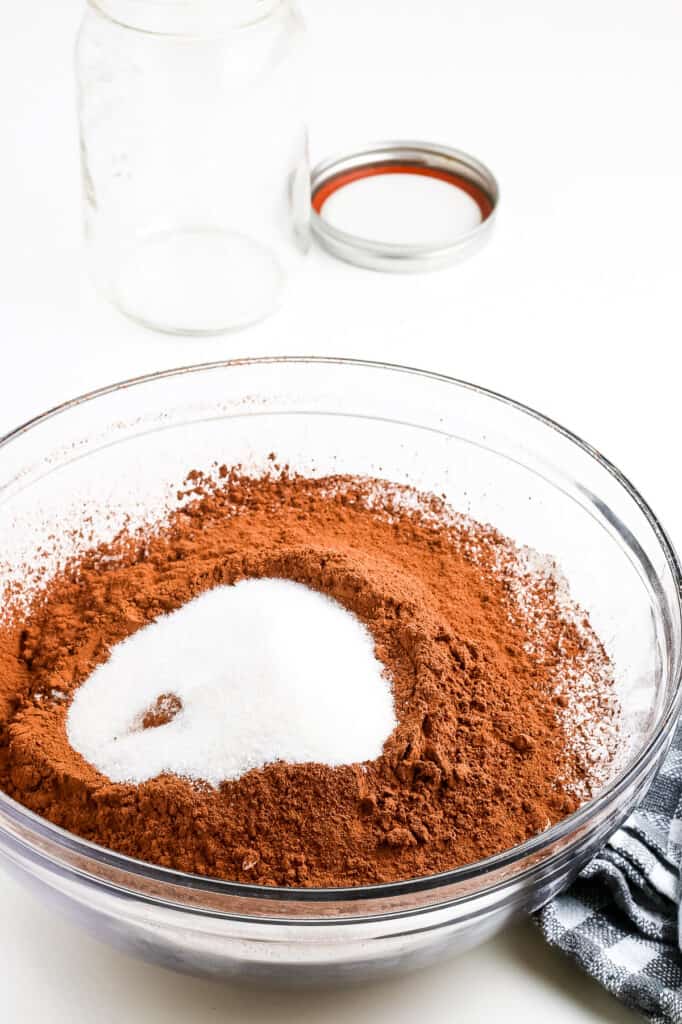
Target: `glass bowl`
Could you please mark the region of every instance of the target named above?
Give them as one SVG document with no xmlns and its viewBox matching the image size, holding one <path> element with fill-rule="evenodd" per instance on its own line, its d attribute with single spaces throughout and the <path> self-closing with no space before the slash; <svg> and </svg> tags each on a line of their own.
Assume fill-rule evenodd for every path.
<svg viewBox="0 0 682 1024">
<path fill-rule="evenodd" d="M 258 468 L 272 451 L 301 472 L 361 472 L 445 494 L 454 506 L 494 525 L 520 543 L 554 555 L 615 662 L 622 700 L 638 735 L 617 775 L 582 809 L 515 849 L 443 874 L 391 884 L 334 890 L 264 888 L 187 875 L 130 859 L 67 834 L 0 793 L 0 860 L 13 875 L 99 938 L 134 955 L 176 969 L 215 976 L 280 981 L 356 980 L 420 965 L 486 940 L 520 913 L 536 910 L 565 886 L 627 816 L 648 787 L 668 747 L 679 712 L 681 643 L 680 567 L 668 539 L 648 506 L 624 477 L 595 450 L 548 419 L 506 398 L 449 378 L 399 367 L 353 361 L 298 358 L 233 361 L 167 372 L 110 387 L 61 406 L 9 434 L 0 445 L 0 572 L 5 579 L 34 558 L 45 534 L 61 536 L 64 555 L 80 543 L 68 527 L 91 515 L 100 539 L 114 534 L 126 520 L 143 522 L 158 513 L 191 468 L 206 468 L 214 461 Z"/>
</svg>

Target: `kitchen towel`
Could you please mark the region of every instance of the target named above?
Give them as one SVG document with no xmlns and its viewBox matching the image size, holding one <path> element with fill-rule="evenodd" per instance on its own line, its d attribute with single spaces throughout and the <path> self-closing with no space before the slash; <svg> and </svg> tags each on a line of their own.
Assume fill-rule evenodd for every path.
<svg viewBox="0 0 682 1024">
<path fill-rule="evenodd" d="M 682 728 L 680 724 L 659 774 L 643 802 L 584 870 L 571 888 L 540 911 L 536 918 L 547 941 L 568 955 L 619 999 L 657 1024 L 682 1024 L 682 959 L 678 921 L 682 843 Z"/>
</svg>

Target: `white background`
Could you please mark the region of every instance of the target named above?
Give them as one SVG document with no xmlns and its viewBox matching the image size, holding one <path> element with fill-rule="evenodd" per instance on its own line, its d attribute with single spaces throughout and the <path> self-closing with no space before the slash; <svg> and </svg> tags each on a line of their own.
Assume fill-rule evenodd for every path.
<svg viewBox="0 0 682 1024">
<path fill-rule="evenodd" d="M 450 373 L 512 395 L 563 422 L 599 447 L 636 482 L 676 540 L 680 540 L 678 381 L 682 141 L 680 129 L 682 4 L 672 0 L 305 0 L 316 71 L 310 89 L 313 158 L 371 138 L 403 136 L 438 140 L 472 152 L 488 162 L 500 179 L 503 196 L 497 233 L 487 250 L 453 270 L 422 277 L 383 277 L 337 263 L 314 251 L 283 313 L 248 332 L 202 342 L 156 336 L 128 322 L 94 296 L 84 270 L 80 236 L 79 178 L 72 82 L 72 42 L 80 15 L 80 0 L 6 0 L 0 34 L 0 323 L 0 432 L 68 397 L 114 380 L 174 365 L 251 354 L 323 354 L 385 359 Z M 544 946 L 528 924 L 454 963 L 368 989 L 293 996 L 256 993 L 180 978 L 127 960 L 87 940 L 4 880 L 0 932 L 4 1021 L 176 1022 L 383 1022 L 517 1019 L 562 1022 L 629 1020 L 630 1015 Z"/>
</svg>

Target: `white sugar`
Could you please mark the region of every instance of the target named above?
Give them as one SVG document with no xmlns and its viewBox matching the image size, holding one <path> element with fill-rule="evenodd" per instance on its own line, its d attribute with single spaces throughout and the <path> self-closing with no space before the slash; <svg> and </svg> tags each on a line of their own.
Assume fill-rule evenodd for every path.
<svg viewBox="0 0 682 1024">
<path fill-rule="evenodd" d="M 93 672 L 76 693 L 68 713 L 67 730 L 71 746 L 112 781 L 138 783 L 167 772 L 216 785 L 278 760 L 294 764 L 313 762 L 336 766 L 377 758 L 396 723 L 390 682 L 375 655 L 372 638 L 360 621 L 336 602 L 292 581 L 250 580 L 212 590 L 173 613 L 157 620 L 114 648 L 108 661 Z M 144 729 L 144 715 L 171 694 L 182 707 L 167 724 Z"/>
</svg>

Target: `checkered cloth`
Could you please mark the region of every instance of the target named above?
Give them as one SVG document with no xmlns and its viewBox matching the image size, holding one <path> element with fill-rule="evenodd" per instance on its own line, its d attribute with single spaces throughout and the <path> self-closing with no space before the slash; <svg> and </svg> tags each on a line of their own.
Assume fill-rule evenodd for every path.
<svg viewBox="0 0 682 1024">
<path fill-rule="evenodd" d="M 678 925 L 678 907 L 680 896 L 680 866 L 682 862 L 682 725 L 679 726 L 665 761 L 649 793 L 631 817 L 584 870 L 570 890 L 553 901 L 536 916 L 547 942 L 563 951 L 618 998 L 657 1024 L 682 1024 L 682 958 Z"/>
</svg>

